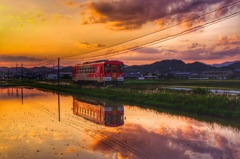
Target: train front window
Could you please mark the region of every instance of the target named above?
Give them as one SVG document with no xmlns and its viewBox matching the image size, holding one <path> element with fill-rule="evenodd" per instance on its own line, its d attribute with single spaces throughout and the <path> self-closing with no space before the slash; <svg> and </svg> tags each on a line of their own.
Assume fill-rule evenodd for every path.
<svg viewBox="0 0 240 159">
<path fill-rule="evenodd" d="M 111 71 L 111 65 L 109 64 L 105 64 L 104 67 L 104 72 L 106 73 L 110 73 Z"/>
<path fill-rule="evenodd" d="M 119 73 L 123 73 L 124 71 L 124 66 L 123 65 L 119 65 L 118 67 L 118 71 Z"/>
</svg>

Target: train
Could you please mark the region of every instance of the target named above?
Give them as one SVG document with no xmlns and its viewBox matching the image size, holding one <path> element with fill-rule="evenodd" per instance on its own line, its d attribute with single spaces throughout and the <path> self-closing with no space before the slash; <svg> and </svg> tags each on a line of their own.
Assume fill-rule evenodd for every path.
<svg viewBox="0 0 240 159">
<path fill-rule="evenodd" d="M 111 84 L 123 84 L 124 80 L 124 64 L 122 61 L 114 60 L 99 60 L 97 61 L 87 62 L 73 66 L 72 78 L 74 83 L 90 83 L 106 85 Z"/>
<path fill-rule="evenodd" d="M 124 109 L 123 105 L 113 104 L 103 102 L 99 102 L 83 99 L 80 100 L 76 98 L 74 98 L 73 101 L 73 114 L 84 118 L 88 120 L 97 124 L 98 124 L 110 127 L 115 127 L 124 125 Z"/>
</svg>

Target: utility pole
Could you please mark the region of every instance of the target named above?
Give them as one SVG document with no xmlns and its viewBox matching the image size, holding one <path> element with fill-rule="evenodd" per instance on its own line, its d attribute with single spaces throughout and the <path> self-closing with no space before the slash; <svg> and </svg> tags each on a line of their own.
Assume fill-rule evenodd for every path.
<svg viewBox="0 0 240 159">
<path fill-rule="evenodd" d="M 21 75 L 23 79 L 23 64 L 21 64 Z"/>
<path fill-rule="evenodd" d="M 21 64 L 21 82 L 23 78 L 23 64 Z"/>
<path fill-rule="evenodd" d="M 60 67 L 60 58 L 58 56 L 58 70 L 57 74 L 58 84 L 58 88 L 60 86 L 59 83 L 60 73 L 59 75 L 60 69 L 59 71 Z"/>
<path fill-rule="evenodd" d="M 59 74 L 60 70 L 59 71 L 60 67 L 60 59 L 58 56 L 58 76 L 57 74 L 58 80 L 58 91 L 60 90 L 60 86 L 59 82 L 60 76 L 60 72 Z M 60 98 L 59 91 L 58 93 L 58 112 L 59 122 L 60 120 Z"/>
<path fill-rule="evenodd" d="M 16 76 L 17 78 L 18 70 L 18 64 L 16 62 Z"/>
<path fill-rule="evenodd" d="M 7 74 L 7 78 L 9 81 L 9 69 L 8 67 Z"/>
</svg>

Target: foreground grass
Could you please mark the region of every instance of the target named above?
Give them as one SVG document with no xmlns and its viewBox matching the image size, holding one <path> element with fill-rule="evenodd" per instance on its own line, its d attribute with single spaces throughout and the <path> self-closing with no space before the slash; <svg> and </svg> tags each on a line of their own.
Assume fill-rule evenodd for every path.
<svg viewBox="0 0 240 159">
<path fill-rule="evenodd" d="M 179 80 L 142 80 L 144 81 L 138 80 L 126 80 L 125 83 L 126 87 L 129 87 L 139 89 L 155 88 L 168 87 L 180 87 L 197 88 L 201 87 L 215 89 L 227 89 L 240 90 L 240 80 L 181 80 L 177 79 Z"/>
<path fill-rule="evenodd" d="M 59 91 L 67 94 L 89 96 L 98 98 L 103 99 L 107 99 L 115 101 L 120 101 L 129 104 L 135 104 L 140 105 L 145 107 L 149 107 L 159 109 L 176 110 L 200 114 L 210 115 L 213 116 L 231 118 L 240 120 L 240 96 L 217 95 L 209 94 L 195 94 L 191 92 L 179 91 L 173 91 L 160 89 L 148 90 L 143 90 L 123 88 L 99 87 L 82 87 L 78 85 L 63 85 L 59 86 L 47 83 L 41 83 L 31 82 L 33 83 L 26 82 L 22 82 L 21 85 L 29 86 L 42 89 L 54 91 Z"/>
</svg>

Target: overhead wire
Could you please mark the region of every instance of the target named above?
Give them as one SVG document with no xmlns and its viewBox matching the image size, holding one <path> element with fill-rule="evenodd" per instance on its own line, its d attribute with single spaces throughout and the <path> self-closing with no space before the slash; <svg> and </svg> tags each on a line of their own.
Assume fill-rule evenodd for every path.
<svg viewBox="0 0 240 159">
<path fill-rule="evenodd" d="M 101 49 L 91 51 L 83 53 L 81 53 L 73 55 L 62 57 L 60 58 L 63 59 L 69 58 L 73 57 L 80 56 L 87 54 L 93 53 L 107 49 L 123 44 L 136 40 L 152 35 L 165 30 L 175 27 L 180 25 L 194 20 L 213 13 L 229 7 L 235 5 L 240 2 L 240 1 L 236 1 L 234 2 L 229 4 L 214 10 L 207 12 L 206 12 L 202 14 L 189 19 L 178 23 L 162 29 L 146 34 L 142 36 L 137 37 L 126 41 L 115 44 L 112 45 Z"/>
<path fill-rule="evenodd" d="M 112 52 L 108 54 L 107 53 L 99 55 L 92 56 L 90 57 L 82 58 L 80 59 L 90 60 L 96 58 L 103 57 L 101 56 L 108 57 L 115 56 L 117 55 L 126 53 L 130 51 L 134 51 L 137 50 L 142 49 L 142 46 L 149 46 L 156 45 L 156 43 L 159 43 L 167 41 L 178 37 L 183 35 L 191 33 L 196 31 L 207 27 L 220 22 L 236 16 L 239 15 L 240 12 L 235 12 L 231 14 L 214 20 L 210 22 L 208 22 L 202 25 L 197 26 L 173 35 L 162 38 L 149 42 L 139 45 L 123 50 Z"/>
</svg>

